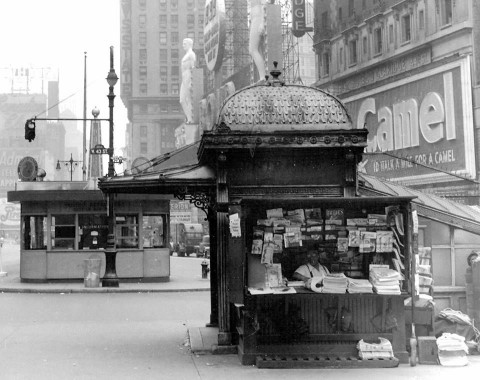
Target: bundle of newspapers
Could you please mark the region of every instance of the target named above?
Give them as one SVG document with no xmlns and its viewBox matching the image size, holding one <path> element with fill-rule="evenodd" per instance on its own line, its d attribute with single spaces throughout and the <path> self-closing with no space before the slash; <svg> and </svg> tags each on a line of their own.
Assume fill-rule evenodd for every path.
<svg viewBox="0 0 480 380">
<path fill-rule="evenodd" d="M 378 342 L 369 343 L 364 341 L 362 338 L 357 344 L 357 348 L 359 353 L 359 357 L 362 359 L 392 358 L 394 357 L 393 350 L 391 342 L 387 339 L 379 336 Z"/>
<path fill-rule="evenodd" d="M 342 273 L 332 273 L 324 277 L 323 282 L 323 293 L 346 293 L 347 288 L 348 284 L 348 278 Z"/>
<path fill-rule="evenodd" d="M 378 294 L 389 295 L 397 295 L 401 294 L 400 285 L 400 281 L 402 278 L 401 274 L 395 270 L 389 268 L 385 266 L 376 266 L 372 265 L 370 268 L 369 277 L 371 283 L 372 283 L 374 291 Z"/>
<path fill-rule="evenodd" d="M 371 282 L 367 279 L 356 279 L 348 278 L 348 285 L 347 289 L 348 293 L 373 293 L 373 288 Z"/>
</svg>

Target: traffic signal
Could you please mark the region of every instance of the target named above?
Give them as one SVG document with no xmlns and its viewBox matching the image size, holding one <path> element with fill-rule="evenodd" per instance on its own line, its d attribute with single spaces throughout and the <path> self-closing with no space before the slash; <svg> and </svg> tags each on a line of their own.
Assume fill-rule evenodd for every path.
<svg viewBox="0 0 480 380">
<path fill-rule="evenodd" d="M 29 141 L 30 142 L 35 139 L 35 123 L 32 119 L 28 119 L 25 124 L 25 139 Z"/>
</svg>

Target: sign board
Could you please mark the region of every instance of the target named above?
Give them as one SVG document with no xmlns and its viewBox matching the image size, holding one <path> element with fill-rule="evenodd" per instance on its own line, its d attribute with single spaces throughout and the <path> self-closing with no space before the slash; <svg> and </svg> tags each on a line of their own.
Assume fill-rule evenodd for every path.
<svg viewBox="0 0 480 380">
<path fill-rule="evenodd" d="M 190 209 L 190 201 L 170 201 L 170 223 L 176 224 L 183 223 L 192 223 L 192 217 Z"/>
<path fill-rule="evenodd" d="M 102 144 L 98 144 L 94 146 L 96 147 L 90 149 L 90 153 L 93 154 L 101 155 L 104 154 L 108 154 L 108 148 L 105 148 Z"/>
<path fill-rule="evenodd" d="M 225 13 L 225 0 L 207 0 L 205 4 L 204 21 L 204 29 L 203 33 L 204 37 L 204 54 L 207 66 L 210 71 L 217 71 L 222 65 L 225 47 L 226 34 Z"/>
<path fill-rule="evenodd" d="M 298 38 L 303 36 L 306 32 L 306 21 L 305 4 L 305 0 L 292 0 L 292 34 Z"/>
<path fill-rule="evenodd" d="M 366 173 L 391 180 L 396 180 L 408 185 L 416 185 L 454 180 L 444 171 L 475 178 L 475 159 L 470 66 L 470 58 L 468 57 L 425 71 L 342 100 L 345 104 L 357 129 L 367 127 L 369 131 L 366 153 L 362 164 Z"/>
</svg>

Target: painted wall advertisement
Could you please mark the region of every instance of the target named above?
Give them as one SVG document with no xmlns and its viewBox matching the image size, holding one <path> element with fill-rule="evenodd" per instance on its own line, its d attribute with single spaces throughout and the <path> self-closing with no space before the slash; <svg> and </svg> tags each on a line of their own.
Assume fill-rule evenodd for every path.
<svg viewBox="0 0 480 380">
<path fill-rule="evenodd" d="M 413 185 L 455 180 L 456 178 L 445 173 L 449 172 L 475 179 L 474 129 L 473 124 L 470 72 L 470 61 L 467 57 L 462 59 L 374 89 L 355 96 L 343 99 L 356 127 L 361 128 L 365 127 L 369 130 L 368 145 L 362 166 L 368 174 Z"/>
<path fill-rule="evenodd" d="M 192 221 L 190 207 L 190 201 L 174 201 L 173 199 L 170 203 L 170 223 L 174 224 L 185 223 L 191 223 Z"/>
</svg>

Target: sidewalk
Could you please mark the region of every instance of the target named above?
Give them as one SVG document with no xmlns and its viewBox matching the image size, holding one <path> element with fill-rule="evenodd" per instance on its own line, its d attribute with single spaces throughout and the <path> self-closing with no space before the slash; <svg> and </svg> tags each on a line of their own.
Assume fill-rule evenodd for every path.
<svg viewBox="0 0 480 380">
<path fill-rule="evenodd" d="M 0 277 L 0 292 L 8 293 L 127 293 L 150 292 L 165 292 L 206 291 L 210 291 L 210 278 L 204 279 L 201 276 L 201 268 L 200 263 L 204 260 L 192 257 L 181 257 L 172 256 L 170 262 L 170 280 L 167 282 L 147 283 L 143 282 L 134 282 L 120 281 L 119 288 L 105 288 L 101 287 L 93 288 L 86 288 L 83 282 L 60 282 L 38 283 L 29 283 L 21 282 L 20 277 L 20 257 L 19 246 L 7 243 L 4 243 L 1 253 L 2 265 L 0 271 L 7 275 Z"/>
</svg>

